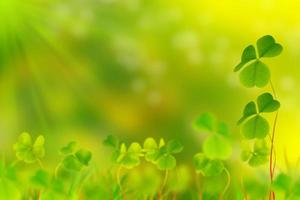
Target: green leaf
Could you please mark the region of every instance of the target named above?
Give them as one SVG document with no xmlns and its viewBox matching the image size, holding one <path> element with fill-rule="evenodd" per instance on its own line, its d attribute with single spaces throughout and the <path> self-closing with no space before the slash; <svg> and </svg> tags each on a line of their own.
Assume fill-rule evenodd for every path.
<svg viewBox="0 0 300 200">
<path fill-rule="evenodd" d="M 275 179 L 272 184 L 272 187 L 276 190 L 284 191 L 285 192 L 289 192 L 290 188 L 291 188 L 292 178 L 287 175 L 283 173 L 280 173 Z"/>
<path fill-rule="evenodd" d="M 128 149 L 128 153 L 132 153 L 137 155 L 137 156 L 141 153 L 142 149 L 141 145 L 138 143 L 135 142 L 131 144 Z"/>
<path fill-rule="evenodd" d="M 241 155 L 242 162 L 243 161 L 248 161 L 250 157 L 252 154 L 252 152 L 248 150 L 242 150 Z"/>
<path fill-rule="evenodd" d="M 240 70 L 245 64 L 252 60 L 256 59 L 256 53 L 255 49 L 253 45 L 251 45 L 247 46 L 244 50 L 241 58 L 241 62 L 235 67 L 234 72 L 236 72 Z"/>
<path fill-rule="evenodd" d="M 216 176 L 222 173 L 224 169 L 224 165 L 222 161 L 218 160 L 211 160 L 206 157 L 205 154 L 201 153 L 199 153 L 194 156 L 193 160 L 196 170 L 198 173 L 202 173 L 205 176 Z"/>
<path fill-rule="evenodd" d="M 146 140 L 144 142 L 143 146 L 144 150 L 149 151 L 149 150 L 153 150 L 158 148 L 158 146 L 156 142 L 153 138 L 149 137 L 150 138 L 146 138 Z"/>
<path fill-rule="evenodd" d="M 172 140 L 168 142 L 167 145 L 167 149 L 168 153 L 178 153 L 182 151 L 183 150 L 183 146 L 182 145 L 179 141 L 175 140 Z"/>
<path fill-rule="evenodd" d="M 36 159 L 40 159 L 44 157 L 45 153 L 44 144 L 45 141 L 44 136 L 40 135 L 41 136 L 38 136 L 33 145 L 33 149 L 32 150 L 34 155 Z"/>
<path fill-rule="evenodd" d="M 139 165 L 140 163 L 140 161 L 139 156 L 136 155 L 131 153 L 127 153 L 123 158 L 121 162 L 122 166 L 128 169 L 130 169 Z"/>
<path fill-rule="evenodd" d="M 269 158 L 269 155 L 270 151 L 267 145 L 265 140 L 256 140 L 254 144 L 253 152 L 252 152 L 248 162 L 249 165 L 253 167 L 258 167 L 256 166 L 262 165 L 268 162 Z"/>
<path fill-rule="evenodd" d="M 273 99 L 273 96 L 269 93 L 264 93 L 258 97 L 257 100 L 257 101 L 259 112 L 273 112 L 279 109 L 280 105 L 279 101 Z"/>
<path fill-rule="evenodd" d="M 216 121 L 214 117 L 211 113 L 204 113 L 198 117 L 195 121 L 193 125 L 196 130 L 200 131 L 204 131 L 213 132 L 215 128 Z"/>
<path fill-rule="evenodd" d="M 166 170 L 173 169 L 176 165 L 176 158 L 175 160 L 174 156 L 170 155 L 164 155 L 160 157 L 157 162 L 157 165 L 160 170 Z"/>
<path fill-rule="evenodd" d="M 259 57 L 273 57 L 279 55 L 282 51 L 283 49 L 281 45 L 275 42 L 275 40 L 272 36 L 268 35 L 266 35 L 257 40 L 257 46 Z"/>
<path fill-rule="evenodd" d="M 50 181 L 50 177 L 48 173 L 46 171 L 42 170 L 38 170 L 32 178 L 31 176 L 31 182 L 35 185 L 37 186 L 46 188 L 49 185 Z"/>
<path fill-rule="evenodd" d="M 75 149 L 77 145 L 77 143 L 73 141 L 73 142 L 68 143 L 68 144 L 60 149 L 60 154 L 62 155 L 66 155 L 74 153 Z"/>
<path fill-rule="evenodd" d="M 220 159 L 224 160 L 229 158 L 230 157 L 232 153 L 232 149 L 230 144 L 228 140 L 225 138 L 219 135 L 215 134 L 213 134 L 206 139 L 203 144 L 203 151 L 208 158 L 213 159 Z"/>
<path fill-rule="evenodd" d="M 269 130 L 269 125 L 266 119 L 257 114 L 244 123 L 242 127 L 242 132 L 246 139 L 251 139 L 256 138 L 261 139 L 265 137 L 268 134 Z"/>
<path fill-rule="evenodd" d="M 159 142 L 159 148 L 160 148 L 164 146 L 165 146 L 165 142 L 163 138 L 161 138 Z"/>
<path fill-rule="evenodd" d="M 80 171 L 82 169 L 83 165 L 74 155 L 70 155 L 66 156 L 62 162 L 64 167 L 67 169 L 76 171 Z"/>
<path fill-rule="evenodd" d="M 210 161 L 206 156 L 204 153 L 199 153 L 195 155 L 193 159 L 193 162 L 195 166 L 197 172 L 199 172 L 203 170 L 206 166 L 209 161 Z"/>
<path fill-rule="evenodd" d="M 242 84 L 246 87 L 255 87 L 253 86 L 259 87 L 263 87 L 269 82 L 270 78 L 270 72 L 268 66 L 266 65 L 262 62 L 258 60 L 254 62 L 245 67 L 241 72 L 239 76 L 240 76 L 240 80 Z"/>
<path fill-rule="evenodd" d="M 112 135 L 108 135 L 104 141 L 103 142 L 104 145 L 112 147 L 116 149 L 119 147 L 119 142 L 118 138 Z"/>
<path fill-rule="evenodd" d="M 252 101 L 247 104 L 246 105 L 244 109 L 242 118 L 238 120 L 240 121 L 237 122 L 238 125 L 242 123 L 251 116 L 257 113 L 255 102 Z"/>
<path fill-rule="evenodd" d="M 217 126 L 217 133 L 225 137 L 228 137 L 230 134 L 229 128 L 227 124 L 223 122 L 219 122 Z"/>
<path fill-rule="evenodd" d="M 82 162 L 82 164 L 87 166 L 89 163 L 92 157 L 92 153 L 90 151 L 83 149 L 78 150 L 75 154 L 75 155 L 79 161 L 81 164 Z"/>
<path fill-rule="evenodd" d="M 32 139 L 30 135 L 27 133 L 25 132 L 20 135 L 18 140 L 17 142 L 13 147 L 16 153 L 16 157 L 20 160 L 21 160 L 27 163 L 32 163 L 43 157 L 44 157 L 45 152 L 44 145 L 44 137 L 42 136 L 37 137 L 33 145 L 32 143 Z"/>
</svg>

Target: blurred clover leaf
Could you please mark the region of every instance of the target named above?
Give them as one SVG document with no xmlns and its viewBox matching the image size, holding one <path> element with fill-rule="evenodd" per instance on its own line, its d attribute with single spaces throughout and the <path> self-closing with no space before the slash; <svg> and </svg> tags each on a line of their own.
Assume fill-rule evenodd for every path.
<svg viewBox="0 0 300 200">
<path fill-rule="evenodd" d="M 252 151 L 248 149 L 244 149 L 242 152 L 241 157 L 243 161 L 248 162 L 249 165 L 253 167 L 255 167 L 267 163 L 269 158 L 269 153 L 270 151 L 265 140 L 256 140 Z"/>
<path fill-rule="evenodd" d="M 112 135 L 108 135 L 104 141 L 103 142 L 104 145 L 112 147 L 116 149 L 119 147 L 119 142 L 118 138 Z"/>
<path fill-rule="evenodd" d="M 203 176 L 208 176 L 208 177 L 212 176 L 216 176 L 221 174 L 225 168 L 223 162 L 219 160 L 214 160 L 207 158 L 205 154 L 203 153 L 199 153 L 195 155 L 193 159 L 194 165 L 196 169 L 196 172 L 199 173 L 203 174 Z"/>
<path fill-rule="evenodd" d="M 156 165 L 161 170 L 166 170 L 174 168 L 176 165 L 176 160 L 174 156 L 172 154 L 180 153 L 183 149 L 182 145 L 179 141 L 175 140 L 170 140 L 166 145 L 163 139 L 160 139 L 159 145 L 157 145 L 156 141 L 152 138 L 147 138 L 144 142 L 143 146 L 145 153 L 145 159 L 150 162 L 151 162 Z"/>
<path fill-rule="evenodd" d="M 214 117 L 211 113 L 205 112 L 207 113 L 204 113 L 197 118 L 194 123 L 193 126 L 195 129 L 195 130 L 202 131 L 213 132 L 215 130 L 216 122 L 215 118 Z"/>
<path fill-rule="evenodd" d="M 272 183 L 272 188 L 278 191 L 282 191 L 286 193 L 288 193 L 291 188 L 292 184 L 292 178 L 286 174 L 282 173 L 281 173 L 277 175 L 275 179 Z"/>
<path fill-rule="evenodd" d="M 20 160 L 25 162 L 26 163 L 32 163 L 37 161 L 44 157 L 45 153 L 44 144 L 45 141 L 44 136 L 41 135 L 37 137 L 33 144 L 31 136 L 29 133 L 25 132 L 19 136 L 17 143 L 15 143 L 13 147 L 16 153 L 16 157 Z"/>
<path fill-rule="evenodd" d="M 62 155 L 64 155 L 73 154 L 77 145 L 77 143 L 75 142 L 71 142 L 69 143 L 65 146 L 60 149 L 61 156 Z"/>
<path fill-rule="evenodd" d="M 134 142 L 129 146 L 128 151 L 126 145 L 123 143 L 120 148 L 119 154 L 117 158 L 117 163 L 124 167 L 128 169 L 130 169 L 139 165 L 140 163 L 140 156 L 142 156 L 142 149 L 139 143 Z"/>
<path fill-rule="evenodd" d="M 265 137 L 268 134 L 269 130 L 269 125 L 267 120 L 258 114 L 248 120 L 242 125 L 242 129 L 241 130 L 245 138 L 249 139 L 253 139 L 256 138 L 261 139 Z"/>
<path fill-rule="evenodd" d="M 44 170 L 38 169 L 40 170 L 37 170 L 35 174 L 31 177 L 30 181 L 35 185 L 39 187 L 41 187 L 46 188 L 50 183 L 50 177 L 48 173 Z"/>
<path fill-rule="evenodd" d="M 272 36 L 268 35 L 266 35 L 257 40 L 257 46 L 259 57 L 274 57 L 278 55 L 282 52 L 283 48 L 280 44 L 276 43 L 274 38 Z"/>
<path fill-rule="evenodd" d="M 223 160 L 227 159 L 231 156 L 232 152 L 232 148 L 227 138 L 221 136 L 221 135 L 214 134 L 205 139 L 205 140 L 203 144 L 203 151 L 208 158 L 213 159 L 219 159 Z"/>
<path fill-rule="evenodd" d="M 92 153 L 88 150 L 82 148 L 78 150 L 76 150 L 77 144 L 76 142 L 70 142 L 65 146 L 60 149 L 60 153 L 64 156 L 62 161 L 61 163 L 64 168 L 70 170 L 76 171 L 80 171 L 83 167 L 84 166 L 88 166 L 92 158 Z"/>
</svg>

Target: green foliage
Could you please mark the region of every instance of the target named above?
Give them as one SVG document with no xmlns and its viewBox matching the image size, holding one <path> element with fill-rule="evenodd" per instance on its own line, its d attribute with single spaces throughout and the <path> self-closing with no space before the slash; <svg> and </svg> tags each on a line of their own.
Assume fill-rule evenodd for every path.
<svg viewBox="0 0 300 200">
<path fill-rule="evenodd" d="M 234 69 L 235 72 L 242 70 L 240 73 L 240 80 L 243 85 L 247 87 L 253 87 L 255 86 L 260 88 L 266 86 L 270 79 L 270 71 L 267 65 L 263 63 L 260 59 L 263 57 L 273 57 L 279 55 L 282 51 L 282 46 L 276 42 L 272 36 L 267 35 L 257 40 L 257 51 L 258 56 L 256 56 L 255 49 L 253 45 L 249 45 L 249 46 L 245 48 L 242 54 L 241 61 Z"/>
<path fill-rule="evenodd" d="M 280 54 L 281 53 L 283 49 L 281 45 L 275 42 L 275 40 L 272 36 L 268 35 L 266 35 L 257 40 L 257 48 L 259 57 L 274 57 Z"/>
<path fill-rule="evenodd" d="M 216 122 L 214 116 L 210 113 L 204 113 L 201 115 L 195 120 L 193 125 L 196 130 L 201 131 L 213 132 L 215 130 Z"/>
<path fill-rule="evenodd" d="M 273 97 L 270 93 L 266 92 L 258 96 L 256 102 L 250 101 L 244 108 L 242 116 L 236 124 L 241 125 L 241 131 L 244 137 L 249 140 L 256 139 L 262 139 L 254 141 L 252 150 L 249 148 L 243 150 L 241 155 L 242 161 L 247 161 L 250 166 L 258 166 L 267 162 L 269 158 L 270 151 L 266 144 L 265 139 L 270 130 L 269 122 L 261 115 L 264 113 L 269 113 L 277 111 L 280 106 L 280 102 Z M 261 61 L 262 58 L 267 57 L 273 57 L 279 55 L 282 51 L 282 46 L 276 42 L 273 36 L 267 35 L 258 39 L 256 43 L 256 53 L 254 46 L 250 45 L 243 52 L 241 61 L 234 69 L 235 72 L 241 70 L 240 75 L 239 73 L 241 83 L 247 87 L 265 87 L 270 81 L 270 71 L 268 66 Z"/>
<path fill-rule="evenodd" d="M 240 80 L 243 85 L 250 88 L 251 87 L 257 86 L 258 87 L 263 87 L 269 82 L 270 78 L 270 72 L 267 66 L 262 62 L 258 60 L 250 64 L 243 69 L 240 74 Z"/>
<path fill-rule="evenodd" d="M 225 160 L 229 158 L 231 156 L 232 152 L 232 148 L 230 144 L 226 138 L 221 136 L 222 135 L 214 134 L 213 134 L 206 139 L 203 144 L 203 151 L 209 158 L 214 159 L 218 159 Z"/>
<path fill-rule="evenodd" d="M 175 140 L 170 140 L 166 145 L 164 139 L 160 139 L 159 144 L 152 138 L 150 137 L 146 138 L 143 144 L 143 148 L 138 142 L 131 143 L 128 149 L 125 143 L 122 143 L 119 148 L 118 146 L 115 150 L 114 154 L 116 155 L 114 158 L 114 162 L 123 167 L 129 169 L 136 167 L 141 163 L 140 158 L 145 156 L 145 160 L 152 163 L 156 165 L 158 169 L 162 170 L 166 170 L 173 169 L 176 165 L 176 158 L 172 154 L 180 153 L 183 149 L 182 145 L 179 141 Z M 113 141 L 117 141 L 116 139 L 112 139 L 112 136 L 108 136 L 104 141 L 105 144 L 109 144 L 111 147 L 115 148 L 118 142 L 110 142 Z"/>
<path fill-rule="evenodd" d="M 194 156 L 193 160 L 197 173 L 201 173 L 205 176 L 215 176 L 219 175 L 223 172 L 224 168 L 224 165 L 222 161 L 218 160 L 214 160 L 210 159 L 203 153 L 199 153 Z"/>
<path fill-rule="evenodd" d="M 76 150 L 77 144 L 76 142 L 70 142 L 65 146 L 60 149 L 60 154 L 65 157 L 63 157 L 62 164 L 65 169 L 76 171 L 80 171 L 83 167 L 84 166 L 88 166 L 90 161 L 92 158 L 92 153 L 89 151 L 85 149 L 82 149 Z"/>
<path fill-rule="evenodd" d="M 257 99 L 257 103 L 259 112 L 273 112 L 279 109 L 280 105 L 279 101 L 273 99 L 273 96 L 269 93 L 262 93 Z"/>
<path fill-rule="evenodd" d="M 44 138 L 42 135 L 38 136 L 34 142 L 33 144 L 32 139 L 32 137 L 27 133 L 25 132 L 20 135 L 18 140 L 17 142 L 13 147 L 16 153 L 16 157 L 20 160 L 25 162 L 26 163 L 32 163 L 37 161 L 44 157 L 45 153 L 44 144 L 45 139 Z"/>
<path fill-rule="evenodd" d="M 246 139 L 252 139 L 256 138 L 260 139 L 265 138 L 265 137 L 269 132 L 269 126 L 268 121 L 258 114 L 256 115 L 245 122 L 242 127 L 242 132 Z"/>
<path fill-rule="evenodd" d="M 248 162 L 249 165 L 253 167 L 255 167 L 261 165 L 262 165 L 268 162 L 270 149 L 269 148 L 265 140 L 256 140 L 254 143 L 252 151 L 248 146 L 243 148 L 241 156 L 242 160 Z"/>
<path fill-rule="evenodd" d="M 235 72 L 239 71 L 242 67 L 250 61 L 256 59 L 256 51 L 254 46 L 252 45 L 248 45 L 250 46 L 247 46 L 244 50 L 242 54 L 241 61 L 234 69 L 234 73 Z"/>
</svg>

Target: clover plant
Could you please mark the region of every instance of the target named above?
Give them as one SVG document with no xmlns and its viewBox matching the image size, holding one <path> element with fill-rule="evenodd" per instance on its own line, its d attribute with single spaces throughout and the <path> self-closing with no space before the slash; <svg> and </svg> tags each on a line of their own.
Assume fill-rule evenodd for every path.
<svg viewBox="0 0 300 200">
<path fill-rule="evenodd" d="M 255 101 L 249 101 L 244 108 L 242 116 L 237 123 L 241 128 L 241 132 L 248 144 L 243 145 L 242 156 L 241 154 L 242 160 L 248 162 L 249 165 L 255 167 L 269 162 L 270 181 L 273 182 L 274 173 L 275 169 L 274 146 L 275 130 L 280 103 L 276 98 L 276 94 L 271 81 L 271 75 L 270 70 L 267 64 L 265 64 L 265 59 L 269 57 L 274 57 L 279 55 L 283 49 L 281 45 L 275 41 L 274 37 L 267 35 L 257 39 L 256 46 L 250 45 L 245 48 L 242 54 L 240 63 L 234 68 L 234 72 L 239 72 L 240 82 L 246 87 L 250 88 L 255 87 L 262 88 L 269 84 L 270 84 L 273 94 L 265 92 L 258 96 Z M 268 121 L 264 116 L 267 113 L 273 113 L 276 112 L 273 127 L 272 131 Z M 275 193 L 270 189 L 269 199 L 275 199 Z M 270 138 L 270 142 L 268 145 L 268 135 Z"/>
</svg>

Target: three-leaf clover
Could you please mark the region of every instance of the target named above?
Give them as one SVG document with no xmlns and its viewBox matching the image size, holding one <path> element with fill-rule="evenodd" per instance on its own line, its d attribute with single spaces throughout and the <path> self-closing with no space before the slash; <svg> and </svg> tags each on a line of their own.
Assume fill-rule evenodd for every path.
<svg viewBox="0 0 300 200">
<path fill-rule="evenodd" d="M 124 167 L 128 169 L 130 169 L 139 165 L 140 163 L 140 158 L 142 155 L 142 148 L 140 144 L 135 142 L 134 142 L 127 148 L 125 144 L 123 143 L 120 148 L 118 157 L 117 158 L 117 163 Z"/>
<path fill-rule="evenodd" d="M 194 156 L 193 160 L 196 170 L 197 173 L 200 173 L 204 175 L 205 176 L 216 176 L 222 173 L 225 168 L 223 162 L 219 160 L 210 159 L 206 157 L 206 155 L 202 153 L 199 153 Z"/>
<path fill-rule="evenodd" d="M 253 101 L 249 102 L 245 107 L 243 112 L 243 116 L 241 118 L 238 122 L 238 124 L 239 124 L 243 123 L 241 131 L 245 137 L 245 138 L 250 139 L 257 138 L 261 139 L 263 138 L 268 134 L 269 130 L 269 125 L 267 120 L 261 116 L 262 113 L 266 113 L 273 112 L 279 109 L 280 105 L 279 101 L 275 100 L 271 94 L 269 93 L 264 93 L 259 96 L 258 97 L 256 103 Z"/>
<path fill-rule="evenodd" d="M 183 149 L 183 147 L 181 143 L 176 140 L 170 140 L 166 145 L 163 139 L 160 140 L 159 144 L 157 144 L 155 140 L 152 138 L 148 138 L 144 141 L 144 145 L 143 145 L 145 153 L 145 159 L 150 162 L 154 163 L 160 170 L 166 170 L 174 168 L 176 165 L 176 159 L 172 154 L 180 153 Z"/>
<path fill-rule="evenodd" d="M 25 162 L 26 163 L 32 163 L 38 161 L 42 158 L 44 157 L 45 153 L 44 143 L 45 141 L 44 136 L 41 135 L 37 137 L 35 141 L 33 142 L 30 134 L 26 132 L 23 132 L 19 137 L 17 143 L 15 143 L 13 147 L 16 153 L 16 157 L 20 160 Z"/>
<path fill-rule="evenodd" d="M 252 45 L 247 46 L 244 50 L 242 54 L 240 63 L 234 68 L 234 71 L 237 72 L 240 70 L 242 70 L 240 74 L 240 80 L 243 85 L 247 87 L 263 87 L 269 82 L 270 78 L 270 71 L 267 65 L 262 62 L 260 58 L 267 57 L 273 57 L 279 55 L 282 51 L 283 48 L 280 44 L 276 43 L 274 38 L 270 35 L 266 35 L 258 39 L 256 43 L 256 48 Z"/>
<path fill-rule="evenodd" d="M 85 166 L 88 166 L 90 161 L 92 158 L 92 153 L 88 150 L 82 148 L 78 150 L 76 150 L 77 144 L 76 142 L 69 142 L 68 144 L 60 149 L 60 154 L 64 156 L 62 163 L 64 167 L 65 168 L 70 170 L 79 171 Z"/>
<path fill-rule="evenodd" d="M 218 122 L 212 114 L 208 113 L 203 113 L 195 120 L 194 125 L 193 125 L 196 130 L 204 130 L 210 134 L 205 139 L 203 143 L 203 152 L 208 158 L 213 159 L 219 159 L 224 160 L 228 159 L 231 156 L 232 152 L 232 148 L 228 138 L 229 134 L 229 130 L 226 124 L 222 122 Z"/>
<path fill-rule="evenodd" d="M 252 150 L 248 147 L 244 148 L 241 155 L 242 160 L 246 162 L 251 166 L 254 167 L 264 164 L 268 162 L 269 156 L 270 151 L 265 140 L 256 140 L 253 147 L 253 150 Z"/>
</svg>

